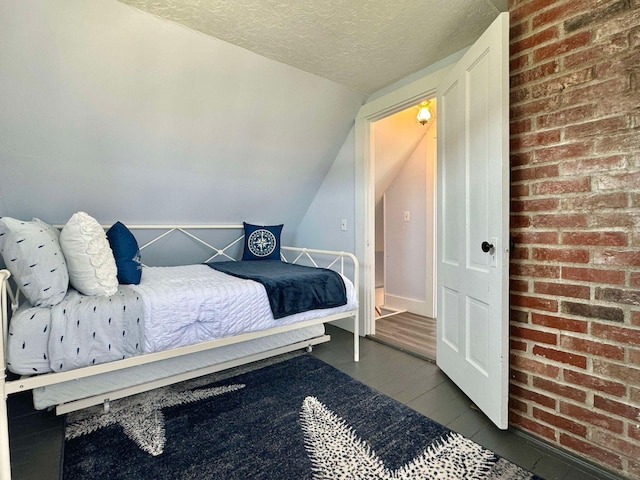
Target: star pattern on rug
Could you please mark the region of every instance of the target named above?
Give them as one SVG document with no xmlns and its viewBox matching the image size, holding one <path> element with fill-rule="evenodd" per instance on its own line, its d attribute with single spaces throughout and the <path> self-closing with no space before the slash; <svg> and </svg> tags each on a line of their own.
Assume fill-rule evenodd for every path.
<svg viewBox="0 0 640 480">
<path fill-rule="evenodd" d="M 313 467 L 315 479 L 342 479 L 363 480 L 368 479 L 391 480 L 442 479 L 478 480 L 486 479 L 496 461 L 495 455 L 490 451 L 456 433 L 452 432 L 433 443 L 414 459 L 397 470 L 389 470 L 368 444 L 360 438 L 348 424 L 314 397 L 306 397 L 303 402 L 300 414 L 301 423 L 305 438 L 305 446 Z"/>
<path fill-rule="evenodd" d="M 239 390 L 245 387 L 244 383 L 193 390 L 181 390 L 174 388 L 161 388 L 112 402 L 108 413 L 104 413 L 102 407 L 94 407 L 78 411 L 68 415 L 65 435 L 66 441 L 80 436 L 88 434 L 110 425 L 119 424 L 127 436 L 132 440 L 144 451 L 154 456 L 162 454 L 166 440 L 165 433 L 165 421 L 162 408 L 186 404 Z"/>
</svg>

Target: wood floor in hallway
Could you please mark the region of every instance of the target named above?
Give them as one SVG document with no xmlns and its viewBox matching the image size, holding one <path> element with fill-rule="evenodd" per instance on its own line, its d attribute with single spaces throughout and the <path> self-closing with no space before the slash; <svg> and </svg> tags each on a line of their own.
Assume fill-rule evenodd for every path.
<svg viewBox="0 0 640 480">
<path fill-rule="evenodd" d="M 403 312 L 376 320 L 376 333 L 370 338 L 385 344 L 428 360 L 435 361 L 436 357 L 436 323 L 435 319 L 430 318 L 407 312 Z"/>
</svg>

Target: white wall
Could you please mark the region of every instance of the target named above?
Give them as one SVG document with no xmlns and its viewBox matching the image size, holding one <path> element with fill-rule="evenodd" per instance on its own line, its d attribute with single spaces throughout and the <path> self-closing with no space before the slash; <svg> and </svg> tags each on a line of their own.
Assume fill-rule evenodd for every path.
<svg viewBox="0 0 640 480">
<path fill-rule="evenodd" d="M 323 183 L 305 214 L 295 235 L 294 245 L 351 252 L 355 250 L 354 229 L 355 216 L 354 193 L 354 156 L 355 142 L 354 130 L 352 127 Z M 342 218 L 347 220 L 347 230 L 341 230 Z"/>
<path fill-rule="evenodd" d="M 74 211 L 85 210 L 106 224 L 117 219 L 138 223 L 180 222 L 189 223 L 285 222 L 284 238 L 292 236 L 342 146 L 364 97 L 342 86 L 155 17 L 111 0 L 25 0 L 0 3 L 0 93 L 2 100 L 0 114 L 0 214 L 29 219 L 34 215 L 52 223 L 63 223 Z"/>
</svg>

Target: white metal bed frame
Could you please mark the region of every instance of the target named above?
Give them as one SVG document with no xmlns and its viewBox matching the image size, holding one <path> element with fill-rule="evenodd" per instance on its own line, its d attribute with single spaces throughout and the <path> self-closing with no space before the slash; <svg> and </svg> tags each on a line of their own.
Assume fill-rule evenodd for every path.
<svg viewBox="0 0 640 480">
<path fill-rule="evenodd" d="M 0 417 L 0 480 L 10 480 L 11 476 L 7 403 L 8 395 L 41 387 L 92 376 L 220 347 L 310 326 L 348 318 L 353 318 L 353 348 L 354 362 L 359 362 L 359 321 L 358 308 L 346 312 L 306 321 L 209 341 L 165 351 L 150 353 L 103 364 L 67 371 L 20 378 L 9 382 L 6 378 L 6 352 L 10 307 L 14 313 L 19 305 L 19 289 L 14 293 L 9 284 L 10 271 L 0 269 L 0 300 L 2 327 L 2 341 L 0 345 Z M 313 346 L 330 340 L 330 336 L 324 335 L 309 340 L 246 356 L 230 361 L 171 376 L 165 378 L 71 402 L 56 407 L 56 413 L 60 414 L 102 403 L 108 411 L 109 401 L 252 362 L 303 348 L 309 349 Z M 170 234 L 181 233 L 210 250 L 212 254 L 203 263 L 222 257 L 235 261 L 226 251 L 244 239 L 242 234 L 222 248 L 218 248 L 203 240 L 191 231 L 231 229 L 242 230 L 244 225 L 229 225 L 127 225 L 130 230 L 157 230 L 162 232 L 140 247 L 141 251 Z M 345 259 L 351 262 L 354 287 L 357 295 L 358 290 L 359 266 L 357 258 L 348 252 L 290 247 L 282 246 L 281 251 L 282 260 L 291 263 L 304 261 L 318 267 L 319 256 L 330 262 L 323 268 L 332 268 L 346 275 Z M 290 255 L 291 261 L 285 256 Z"/>
</svg>

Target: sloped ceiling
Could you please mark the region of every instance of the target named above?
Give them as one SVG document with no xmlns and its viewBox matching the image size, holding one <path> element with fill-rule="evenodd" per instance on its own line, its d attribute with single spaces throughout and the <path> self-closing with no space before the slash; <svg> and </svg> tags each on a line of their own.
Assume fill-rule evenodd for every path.
<svg viewBox="0 0 640 480">
<path fill-rule="evenodd" d="M 422 69 L 473 43 L 500 12 L 507 10 L 506 0 L 425 0 L 403 1 L 376 0 L 358 1 L 330 0 L 119 0 L 124 3 L 275 60 L 339 83 L 359 92 L 369 94 Z"/>
</svg>

